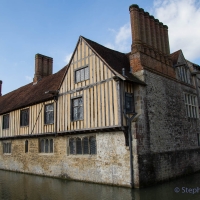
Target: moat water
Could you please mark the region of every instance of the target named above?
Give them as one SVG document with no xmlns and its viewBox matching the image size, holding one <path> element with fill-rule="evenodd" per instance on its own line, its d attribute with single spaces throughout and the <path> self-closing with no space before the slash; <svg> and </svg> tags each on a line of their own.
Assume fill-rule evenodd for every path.
<svg viewBox="0 0 200 200">
<path fill-rule="evenodd" d="M 154 186 L 142 189 L 133 189 L 95 184 L 79 182 L 50 178 L 5 171 L 0 171 L 0 200 L 200 200 L 200 173 L 188 176 Z"/>
</svg>

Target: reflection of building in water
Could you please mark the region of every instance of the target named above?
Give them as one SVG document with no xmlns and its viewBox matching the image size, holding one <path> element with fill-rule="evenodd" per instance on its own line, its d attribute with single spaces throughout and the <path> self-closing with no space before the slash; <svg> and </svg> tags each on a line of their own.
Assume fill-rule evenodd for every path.
<svg viewBox="0 0 200 200">
<path fill-rule="evenodd" d="M 95 42 L 80 36 L 69 64 L 53 75 L 53 59 L 37 53 L 35 59 L 35 73 L 33 82 L 9 93 L 0 97 L 0 112 L 1 116 L 0 125 L 1 148 L 0 155 L 0 168 L 16 171 L 107 184 L 140 187 L 200 170 L 199 101 L 199 66 L 186 60 L 181 50 L 170 54 L 168 36 L 168 28 L 152 16 L 136 5 L 131 5 L 130 10 L 132 33 L 132 41 L 131 52 L 126 54 L 109 49 Z"/>
</svg>

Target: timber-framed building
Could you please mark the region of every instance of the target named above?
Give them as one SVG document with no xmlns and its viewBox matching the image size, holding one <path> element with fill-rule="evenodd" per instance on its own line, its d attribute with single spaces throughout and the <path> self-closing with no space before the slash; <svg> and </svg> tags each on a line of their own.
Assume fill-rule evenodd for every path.
<svg viewBox="0 0 200 200">
<path fill-rule="evenodd" d="M 168 34 L 168 27 L 136 5 L 131 5 L 129 9 L 131 21 L 132 39 L 131 52 L 127 54 L 112 50 L 84 37 L 80 36 L 70 61 L 64 68 L 53 75 L 53 58 L 39 54 L 35 54 L 35 71 L 33 82 L 0 97 L 0 169 L 16 171 L 41 175 L 52 176 L 83 181 L 131 187 L 141 187 L 180 176 L 200 170 L 200 143 L 199 110 L 200 101 L 199 88 L 200 84 L 199 79 L 199 66 L 185 59 L 182 50 L 170 54 Z"/>
</svg>

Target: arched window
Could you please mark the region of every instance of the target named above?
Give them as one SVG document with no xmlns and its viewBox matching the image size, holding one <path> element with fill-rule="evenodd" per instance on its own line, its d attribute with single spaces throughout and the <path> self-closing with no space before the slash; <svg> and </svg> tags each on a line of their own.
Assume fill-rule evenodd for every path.
<svg viewBox="0 0 200 200">
<path fill-rule="evenodd" d="M 82 154 L 82 145 L 81 140 L 82 139 L 78 138 L 76 140 L 76 153 L 78 154 Z"/>
<path fill-rule="evenodd" d="M 28 140 L 26 140 L 25 143 L 25 153 L 29 152 L 28 151 Z"/>
<path fill-rule="evenodd" d="M 53 153 L 53 149 L 54 151 L 53 146 L 53 139 L 40 139 L 39 141 L 40 149 L 40 153 Z"/>
<path fill-rule="evenodd" d="M 83 154 L 89 154 L 89 142 L 88 137 L 84 137 L 86 138 L 83 138 Z"/>
<path fill-rule="evenodd" d="M 90 154 L 96 154 L 96 141 L 95 137 L 90 137 Z"/>
</svg>

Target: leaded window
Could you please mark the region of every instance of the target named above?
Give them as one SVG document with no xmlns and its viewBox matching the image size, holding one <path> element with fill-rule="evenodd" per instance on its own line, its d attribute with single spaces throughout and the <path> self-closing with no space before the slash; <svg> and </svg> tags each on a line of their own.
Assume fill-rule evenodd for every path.
<svg viewBox="0 0 200 200">
<path fill-rule="evenodd" d="M 29 109 L 24 109 L 26 110 L 21 110 L 20 115 L 20 126 L 28 126 L 29 124 Z"/>
<path fill-rule="evenodd" d="M 185 92 L 184 97 L 186 108 L 186 112 L 188 117 L 193 118 L 198 118 L 198 114 L 197 101 L 197 97 L 195 95 L 191 95 L 191 94 L 186 93 Z"/>
<path fill-rule="evenodd" d="M 79 98 L 72 99 L 72 119 L 73 121 L 82 120 L 83 118 L 83 98 L 81 97 Z"/>
<path fill-rule="evenodd" d="M 88 137 L 84 137 L 86 138 L 83 138 L 82 143 L 83 141 L 83 154 L 89 154 L 89 141 Z"/>
<path fill-rule="evenodd" d="M 178 76 L 180 80 L 186 83 L 191 84 L 191 77 L 189 69 L 186 68 L 186 66 L 181 66 L 177 68 L 178 72 Z"/>
<path fill-rule="evenodd" d="M 7 115 L 3 115 L 3 129 L 8 129 L 9 127 L 9 114 L 5 114 Z"/>
<path fill-rule="evenodd" d="M 3 142 L 3 151 L 4 155 L 6 153 L 11 153 L 11 142 Z"/>
<path fill-rule="evenodd" d="M 53 153 L 53 139 L 46 138 L 48 139 L 40 139 L 39 142 L 40 147 L 39 152 L 42 153 Z"/>
<path fill-rule="evenodd" d="M 96 138 L 94 137 L 90 137 L 90 154 L 96 154 Z"/>
<path fill-rule="evenodd" d="M 69 143 L 70 150 L 70 154 L 76 154 L 76 142 L 75 138 L 70 138 Z"/>
<path fill-rule="evenodd" d="M 50 124 L 54 123 L 54 104 L 49 104 L 45 106 L 45 118 L 44 121 L 45 119 L 45 124 Z"/>
<path fill-rule="evenodd" d="M 83 68 L 82 68 L 75 71 L 75 81 L 76 83 L 89 79 L 89 67 L 88 66 Z"/>
<path fill-rule="evenodd" d="M 79 138 L 80 137 L 76 138 L 70 138 L 69 141 L 69 150 L 70 154 L 97 154 L 96 137 L 94 136 L 85 136 L 87 137 Z"/>
<path fill-rule="evenodd" d="M 76 153 L 78 154 L 82 154 L 82 143 L 80 138 L 77 138 L 76 141 L 76 149 L 77 149 Z"/>
<path fill-rule="evenodd" d="M 133 94 L 127 93 L 125 93 L 125 107 L 126 113 L 133 113 L 134 111 L 134 101 Z"/>
</svg>

